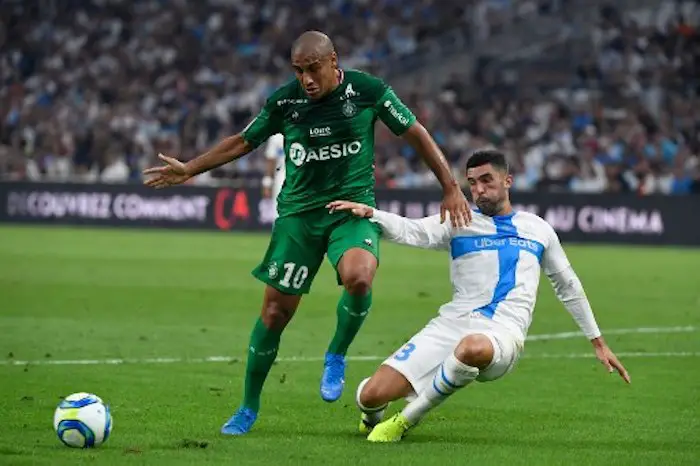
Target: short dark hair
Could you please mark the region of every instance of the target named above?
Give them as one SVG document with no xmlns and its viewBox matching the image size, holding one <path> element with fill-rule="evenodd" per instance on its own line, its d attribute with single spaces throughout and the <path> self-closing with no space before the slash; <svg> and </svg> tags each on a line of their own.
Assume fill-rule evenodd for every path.
<svg viewBox="0 0 700 466">
<path fill-rule="evenodd" d="M 496 149 L 482 149 L 474 152 L 468 160 L 466 166 L 467 171 L 468 169 L 490 164 L 500 171 L 507 173 L 509 172 L 509 167 L 504 154 Z"/>
</svg>

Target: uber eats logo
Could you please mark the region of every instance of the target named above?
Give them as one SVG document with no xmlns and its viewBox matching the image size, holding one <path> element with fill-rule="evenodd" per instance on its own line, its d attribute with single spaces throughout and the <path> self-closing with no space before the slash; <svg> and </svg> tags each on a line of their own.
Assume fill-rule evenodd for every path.
<svg viewBox="0 0 700 466">
<path fill-rule="evenodd" d="M 326 161 L 331 159 L 335 159 L 358 154 L 362 148 L 361 142 L 357 141 L 353 141 L 348 143 L 326 145 L 318 148 L 312 148 L 308 149 L 298 142 L 292 143 L 289 148 L 289 155 L 290 159 L 296 166 L 300 166 L 307 162 L 314 161 Z"/>
</svg>

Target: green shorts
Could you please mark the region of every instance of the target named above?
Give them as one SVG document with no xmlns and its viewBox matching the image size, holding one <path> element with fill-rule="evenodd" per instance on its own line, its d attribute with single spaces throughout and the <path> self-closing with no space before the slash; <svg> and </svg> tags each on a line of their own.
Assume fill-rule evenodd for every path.
<svg viewBox="0 0 700 466">
<path fill-rule="evenodd" d="M 283 293 L 296 295 L 307 294 L 326 254 L 336 271 L 338 284 L 342 284 L 337 269 L 338 264 L 346 251 L 353 248 L 361 248 L 371 252 L 379 261 L 379 241 L 381 228 L 367 219 L 355 217 L 350 214 L 341 212 L 330 214 L 327 209 L 323 208 L 279 218 L 274 223 L 271 239 L 263 261 L 252 272 L 253 276 Z"/>
</svg>

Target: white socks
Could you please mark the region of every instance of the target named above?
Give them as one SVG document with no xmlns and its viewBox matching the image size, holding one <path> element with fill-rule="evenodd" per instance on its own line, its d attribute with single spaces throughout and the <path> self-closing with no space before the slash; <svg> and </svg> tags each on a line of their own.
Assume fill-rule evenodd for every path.
<svg viewBox="0 0 700 466">
<path fill-rule="evenodd" d="M 415 425 L 429 411 L 440 404 L 452 394 L 475 380 L 479 373 L 479 369 L 465 364 L 457 359 L 452 352 L 441 365 L 437 369 L 434 377 L 432 383 L 421 392 L 417 398 L 406 406 L 402 412 L 411 425 Z"/>
<path fill-rule="evenodd" d="M 363 422 L 370 427 L 373 427 L 382 421 L 388 404 L 378 407 L 370 408 L 364 407 L 360 401 L 360 395 L 364 387 L 371 378 L 365 378 L 358 386 L 356 394 L 356 404 L 363 414 Z"/>
</svg>

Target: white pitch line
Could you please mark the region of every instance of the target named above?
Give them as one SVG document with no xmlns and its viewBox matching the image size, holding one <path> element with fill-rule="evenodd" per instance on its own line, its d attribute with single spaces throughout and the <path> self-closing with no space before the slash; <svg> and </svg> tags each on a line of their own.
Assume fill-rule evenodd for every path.
<svg viewBox="0 0 700 466">
<path fill-rule="evenodd" d="M 700 352 L 616 352 L 615 354 L 620 358 L 647 358 L 670 357 L 700 357 Z M 542 353 L 531 355 L 524 354 L 524 357 L 531 359 L 577 359 L 594 358 L 595 356 L 592 351 L 589 353 L 580 353 L 558 354 Z"/>
<path fill-rule="evenodd" d="M 619 329 L 614 329 L 603 331 L 604 335 L 616 335 L 639 334 L 652 334 L 675 333 L 687 333 L 694 332 L 698 329 L 692 326 L 679 326 L 675 327 L 646 327 Z M 534 335 L 528 336 L 527 341 L 542 341 L 577 338 L 583 336 L 582 332 L 563 332 L 559 333 Z"/>
<path fill-rule="evenodd" d="M 0 366 L 23 366 L 32 365 L 55 366 L 145 364 L 208 363 L 227 363 L 237 361 L 242 361 L 243 358 L 224 356 L 211 356 L 203 358 L 135 358 L 90 359 L 56 360 L 47 359 L 30 361 L 9 359 L 0 361 Z M 603 334 L 608 335 L 678 333 L 695 332 L 697 328 L 690 326 L 681 327 L 646 327 L 608 330 Z M 700 352 L 623 352 L 615 354 L 620 357 L 635 358 L 674 357 L 700 357 Z M 593 352 L 589 353 L 548 353 L 522 354 L 529 359 L 565 359 L 594 358 Z M 532 335 L 528 337 L 527 341 L 543 341 L 578 338 L 584 336 L 579 332 L 563 332 L 559 333 Z M 324 361 L 323 357 L 292 356 L 277 358 L 277 362 L 317 362 Z M 370 356 L 351 356 L 346 359 L 350 361 L 383 361 L 387 356 L 368 355 Z"/>
</svg>

